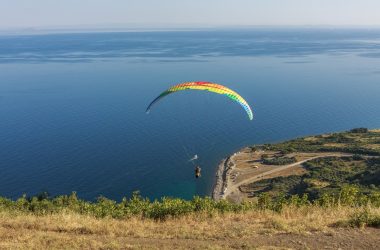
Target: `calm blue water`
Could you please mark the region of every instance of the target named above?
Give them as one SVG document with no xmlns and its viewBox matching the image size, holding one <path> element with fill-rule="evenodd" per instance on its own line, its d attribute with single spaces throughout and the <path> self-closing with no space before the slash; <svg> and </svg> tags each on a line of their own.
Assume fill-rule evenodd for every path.
<svg viewBox="0 0 380 250">
<path fill-rule="evenodd" d="M 310 30 L 292 29 L 284 30 L 249 29 L 230 31 L 148 32 L 44 35 L 26 36 L 0 36 L 0 195 L 15 198 L 25 193 L 31 195 L 44 191 L 57 195 L 77 191 L 80 197 L 91 200 L 100 195 L 118 200 L 136 190 L 151 198 L 167 195 L 189 198 L 196 194 L 204 195 L 209 193 L 213 185 L 215 169 L 222 158 L 246 145 L 275 142 L 299 136 L 344 130 L 360 126 L 372 128 L 380 127 L 380 30 Z M 250 122 L 241 107 L 222 96 L 203 92 L 186 92 L 170 96 L 155 107 L 149 115 L 145 114 L 145 108 L 154 97 L 171 85 L 185 81 L 212 81 L 224 84 L 240 93 L 253 107 L 255 118 Z M 193 154 L 198 154 L 204 177 L 196 181 L 193 176 L 193 165 L 187 161 Z"/>
</svg>

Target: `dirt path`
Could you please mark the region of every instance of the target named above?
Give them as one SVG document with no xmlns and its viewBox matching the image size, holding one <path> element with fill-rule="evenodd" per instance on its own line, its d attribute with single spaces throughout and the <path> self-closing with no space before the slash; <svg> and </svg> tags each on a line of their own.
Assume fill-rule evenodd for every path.
<svg viewBox="0 0 380 250">
<path fill-rule="evenodd" d="M 240 239 L 202 239 L 201 240 L 187 239 L 119 239 L 122 244 L 128 244 L 131 248 L 152 249 L 378 249 L 378 243 L 380 240 L 380 234 L 379 229 L 369 229 L 364 230 L 350 229 L 337 230 L 333 232 L 326 233 L 320 232 L 308 234 L 302 234 L 284 233 L 264 235 L 257 235 L 250 238 Z"/>
<path fill-rule="evenodd" d="M 378 249 L 378 244 L 380 241 L 380 229 L 367 228 L 362 230 L 356 229 L 339 229 L 328 232 L 317 232 L 304 234 L 284 233 L 257 234 L 239 239 L 235 238 L 188 238 L 172 235 L 165 239 L 152 237 L 134 237 L 111 235 L 100 235 L 60 232 L 25 230 L 22 234 L 16 231 L 10 230 L 6 233 L 0 236 L 0 249 Z"/>
<path fill-rule="evenodd" d="M 276 167 L 276 168 L 260 174 L 248 178 L 236 183 L 232 183 L 227 177 L 227 190 L 221 195 L 221 199 L 224 199 L 233 193 L 240 192 L 238 189 L 241 185 L 247 184 L 262 180 L 265 177 L 273 174 L 290 168 L 296 166 L 301 165 L 306 162 L 309 161 L 320 158 L 331 157 L 337 157 L 352 156 L 352 154 L 337 153 L 329 154 L 322 154 L 320 155 L 308 158 L 298 162 L 286 165 Z M 230 161 L 235 165 L 234 159 L 232 155 Z"/>
</svg>

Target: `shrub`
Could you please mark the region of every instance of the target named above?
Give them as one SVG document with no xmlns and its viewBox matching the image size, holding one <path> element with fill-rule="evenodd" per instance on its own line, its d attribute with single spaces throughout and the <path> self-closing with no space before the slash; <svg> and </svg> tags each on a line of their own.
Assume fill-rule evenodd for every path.
<svg viewBox="0 0 380 250">
<path fill-rule="evenodd" d="M 229 212 L 238 213 L 253 210 L 270 210 L 280 212 L 285 206 L 294 206 L 299 207 L 313 205 L 325 207 L 332 207 L 341 205 L 358 207 L 370 205 L 374 207 L 380 207 L 380 192 L 373 192 L 366 194 L 359 192 L 358 187 L 354 186 L 344 186 L 337 194 L 331 193 L 321 195 L 318 199 L 313 200 L 306 194 L 289 196 L 283 193 L 273 197 L 268 193 L 260 193 L 256 202 L 244 202 L 240 204 L 233 203 L 226 200 L 215 201 L 208 197 L 202 197 L 196 196 L 191 200 L 186 200 L 178 198 L 170 198 L 166 197 L 152 202 L 148 199 L 141 196 L 138 192 L 134 192 L 130 199 L 123 198 L 121 202 L 117 202 L 104 197 L 100 197 L 94 202 L 82 200 L 78 198 L 75 192 L 68 196 L 64 195 L 53 198 L 46 198 L 40 199 L 36 197 L 27 198 L 24 196 L 14 201 L 6 198 L 0 197 L 0 211 L 6 211 L 14 213 L 27 213 L 40 216 L 65 211 L 101 218 L 107 217 L 114 218 L 125 218 L 134 217 L 148 218 L 158 220 L 163 220 L 173 217 L 179 217 L 191 214 L 205 214 L 209 216 L 219 213 L 225 213 Z"/>
<path fill-rule="evenodd" d="M 297 195 L 292 195 L 288 201 L 288 204 L 292 206 L 300 207 L 309 205 L 311 204 L 308 197 L 308 193 L 307 195 L 306 193 L 301 196 Z"/>
<path fill-rule="evenodd" d="M 350 132 L 353 133 L 368 133 L 368 129 L 366 128 L 353 128 L 355 129 L 351 129 Z"/>
<path fill-rule="evenodd" d="M 258 208 L 263 209 L 261 210 L 270 209 L 273 207 L 272 197 L 267 193 L 261 193 L 258 198 Z"/>
<path fill-rule="evenodd" d="M 352 206 L 358 203 L 359 189 L 357 186 L 349 185 L 344 185 L 341 190 L 339 196 L 339 200 L 342 205 L 347 205 Z"/>
<path fill-rule="evenodd" d="M 320 206 L 323 207 L 331 207 L 336 205 L 337 204 L 336 200 L 338 200 L 332 195 L 327 193 L 323 193 L 319 198 L 315 200 L 315 204 Z"/>
<path fill-rule="evenodd" d="M 366 158 L 361 155 L 355 154 L 352 156 L 352 158 L 355 162 L 356 161 L 366 160 Z"/>
<path fill-rule="evenodd" d="M 277 157 L 273 158 L 264 158 L 263 160 L 263 164 L 270 165 L 286 165 L 291 164 L 296 162 L 296 159 L 293 157 Z"/>
<path fill-rule="evenodd" d="M 380 228 L 380 216 L 378 215 L 371 214 L 368 210 L 369 209 L 365 209 L 365 210 L 352 214 L 346 224 L 353 227 L 358 227 L 362 228 L 367 226 L 370 227 Z"/>
</svg>

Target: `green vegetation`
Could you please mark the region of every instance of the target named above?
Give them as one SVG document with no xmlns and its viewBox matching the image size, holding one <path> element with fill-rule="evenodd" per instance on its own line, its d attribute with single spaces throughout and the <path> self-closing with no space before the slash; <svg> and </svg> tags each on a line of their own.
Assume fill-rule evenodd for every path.
<svg viewBox="0 0 380 250">
<path fill-rule="evenodd" d="M 279 151 L 283 153 L 302 152 L 340 152 L 363 155 L 380 156 L 380 133 L 376 131 L 371 131 L 365 128 L 358 128 L 347 132 L 329 134 L 309 137 L 299 138 L 281 143 L 275 144 L 265 144 L 262 148 L 266 150 Z"/>
<path fill-rule="evenodd" d="M 245 186 L 249 190 L 254 190 L 254 194 L 258 194 L 266 192 L 275 197 L 285 194 L 285 196 L 307 194 L 310 200 L 315 200 L 320 199 L 326 195 L 337 195 L 344 186 L 349 185 L 355 185 L 358 193 L 369 195 L 380 192 L 380 131 L 372 131 L 365 128 L 357 128 L 346 132 L 300 138 L 282 143 L 270 145 L 263 145 L 264 149 L 279 152 L 282 154 L 292 152 L 324 152 L 351 153 L 352 156 L 320 158 L 306 162 L 303 166 L 307 173 L 301 176 L 298 175 L 265 179 Z M 282 162 L 282 159 L 291 159 L 283 156 L 278 158 L 263 158 L 263 164 L 275 164 L 278 162 L 282 165 L 290 164 L 286 161 Z"/>
<path fill-rule="evenodd" d="M 376 158 L 369 158 L 365 160 L 353 160 L 358 157 L 334 157 L 320 158 L 302 164 L 307 171 L 307 173 L 301 176 L 296 175 L 284 177 L 279 177 L 263 180 L 247 185 L 249 189 L 257 190 L 257 193 L 269 192 L 275 196 L 284 193 L 287 195 L 299 194 L 298 195 L 306 194 L 312 199 L 318 199 L 324 194 L 336 194 L 347 184 L 355 185 L 361 193 L 368 194 L 375 192 L 380 192 L 380 159 Z"/>
<path fill-rule="evenodd" d="M 163 198 L 160 200 L 150 201 L 149 199 L 141 197 L 136 191 L 130 199 L 125 198 L 119 203 L 101 196 L 96 202 L 91 202 L 79 199 L 75 192 L 68 196 L 67 195 L 50 198 L 44 195 L 28 198 L 24 196 L 14 201 L 6 198 L 0 198 L 0 212 L 6 212 L 16 214 L 30 214 L 39 216 L 60 213 L 64 211 L 101 218 L 108 217 L 120 219 L 134 217 L 149 218 L 159 220 L 164 220 L 168 218 L 176 218 L 187 215 L 196 214 L 204 214 L 210 216 L 226 213 L 238 213 L 259 210 L 271 210 L 280 212 L 284 206 L 295 206 L 299 207 L 304 206 L 339 206 L 343 205 L 350 206 L 361 206 L 370 205 L 376 207 L 380 207 L 380 192 L 372 192 L 368 194 L 360 192 L 359 188 L 355 186 L 345 186 L 336 194 L 325 194 L 317 199 L 309 199 L 307 193 L 301 196 L 297 195 L 287 196 L 283 194 L 273 197 L 267 193 L 261 194 L 255 202 L 244 202 L 240 204 L 231 203 L 225 200 L 215 201 L 208 197 L 203 198 L 199 197 L 195 197 L 191 200 L 186 200 L 175 198 Z"/>
<path fill-rule="evenodd" d="M 346 221 L 342 221 L 336 224 L 339 226 L 346 226 L 363 228 L 364 227 L 371 227 L 380 228 L 380 215 L 372 213 L 367 209 L 369 208 L 365 208 L 361 211 L 359 211 L 354 213 L 350 215 L 350 218 Z"/>
<path fill-rule="evenodd" d="M 273 158 L 263 158 L 262 163 L 268 165 L 286 165 L 291 164 L 296 162 L 296 159 L 293 157 L 275 157 Z"/>
<path fill-rule="evenodd" d="M 368 133 L 368 129 L 366 128 L 355 128 L 349 131 L 352 133 Z"/>
</svg>

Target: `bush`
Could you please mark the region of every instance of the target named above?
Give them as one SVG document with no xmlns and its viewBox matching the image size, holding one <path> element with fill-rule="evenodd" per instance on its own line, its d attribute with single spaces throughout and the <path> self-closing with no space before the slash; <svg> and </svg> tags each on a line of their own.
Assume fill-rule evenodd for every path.
<svg viewBox="0 0 380 250">
<path fill-rule="evenodd" d="M 159 200 L 151 201 L 149 199 L 141 197 L 139 193 L 135 192 L 130 199 L 123 198 L 121 202 L 117 202 L 100 196 L 95 203 L 79 199 L 75 192 L 68 196 L 66 195 L 53 198 L 46 198 L 40 199 L 36 197 L 27 198 L 24 196 L 14 201 L 6 198 L 0 197 L 0 212 L 5 211 L 16 213 L 25 213 L 40 216 L 66 211 L 101 218 L 107 217 L 119 219 L 123 218 L 136 217 L 146 218 L 158 220 L 164 220 L 168 218 L 175 218 L 192 214 L 204 214 L 210 216 L 217 214 L 230 212 L 237 213 L 255 210 L 270 210 L 280 212 L 285 206 L 294 206 L 299 207 L 313 205 L 328 207 L 338 206 L 343 205 L 357 207 L 370 205 L 376 207 L 380 207 L 380 192 L 374 192 L 367 194 L 359 193 L 357 186 L 344 186 L 338 194 L 324 194 L 316 200 L 312 200 L 307 194 L 289 196 L 283 193 L 273 197 L 268 193 L 261 193 L 256 202 L 244 202 L 240 204 L 233 203 L 225 200 L 216 201 L 208 197 L 202 197 L 196 196 L 191 200 L 165 197 Z"/>
<path fill-rule="evenodd" d="M 332 195 L 327 193 L 323 193 L 319 198 L 315 200 L 315 204 L 320 206 L 323 207 L 332 207 L 336 205 L 337 203 L 337 199 Z"/>
<path fill-rule="evenodd" d="M 353 133 L 368 133 L 368 129 L 366 128 L 353 128 L 355 129 L 351 129 L 350 132 Z"/>
<path fill-rule="evenodd" d="M 296 159 L 293 157 L 277 157 L 273 158 L 264 158 L 263 160 L 263 164 L 270 165 L 286 165 L 291 164 L 296 162 Z"/>
<path fill-rule="evenodd" d="M 354 214 L 350 216 L 350 218 L 347 222 L 346 224 L 353 227 L 358 227 L 362 228 L 367 226 L 370 227 L 380 228 L 380 216 L 378 215 L 371 214 L 366 208 L 364 211 L 361 211 Z"/>
<path fill-rule="evenodd" d="M 271 209 L 273 204 L 272 197 L 267 193 L 263 193 L 259 195 L 258 200 L 258 208 L 263 210 L 267 209 Z"/>
<path fill-rule="evenodd" d="M 339 195 L 339 200 L 342 205 L 348 205 L 350 206 L 357 205 L 355 204 L 360 205 L 362 204 L 356 204 L 358 203 L 359 199 L 359 188 L 356 186 L 344 185 L 342 188 Z"/>
<path fill-rule="evenodd" d="M 296 195 L 292 195 L 289 200 L 288 204 L 292 206 L 300 207 L 304 206 L 311 205 L 311 203 L 307 194 L 303 194 L 302 196 Z"/>
<path fill-rule="evenodd" d="M 352 159 L 355 161 L 359 161 L 366 160 L 366 158 L 361 155 L 355 154 L 352 156 Z"/>
</svg>

